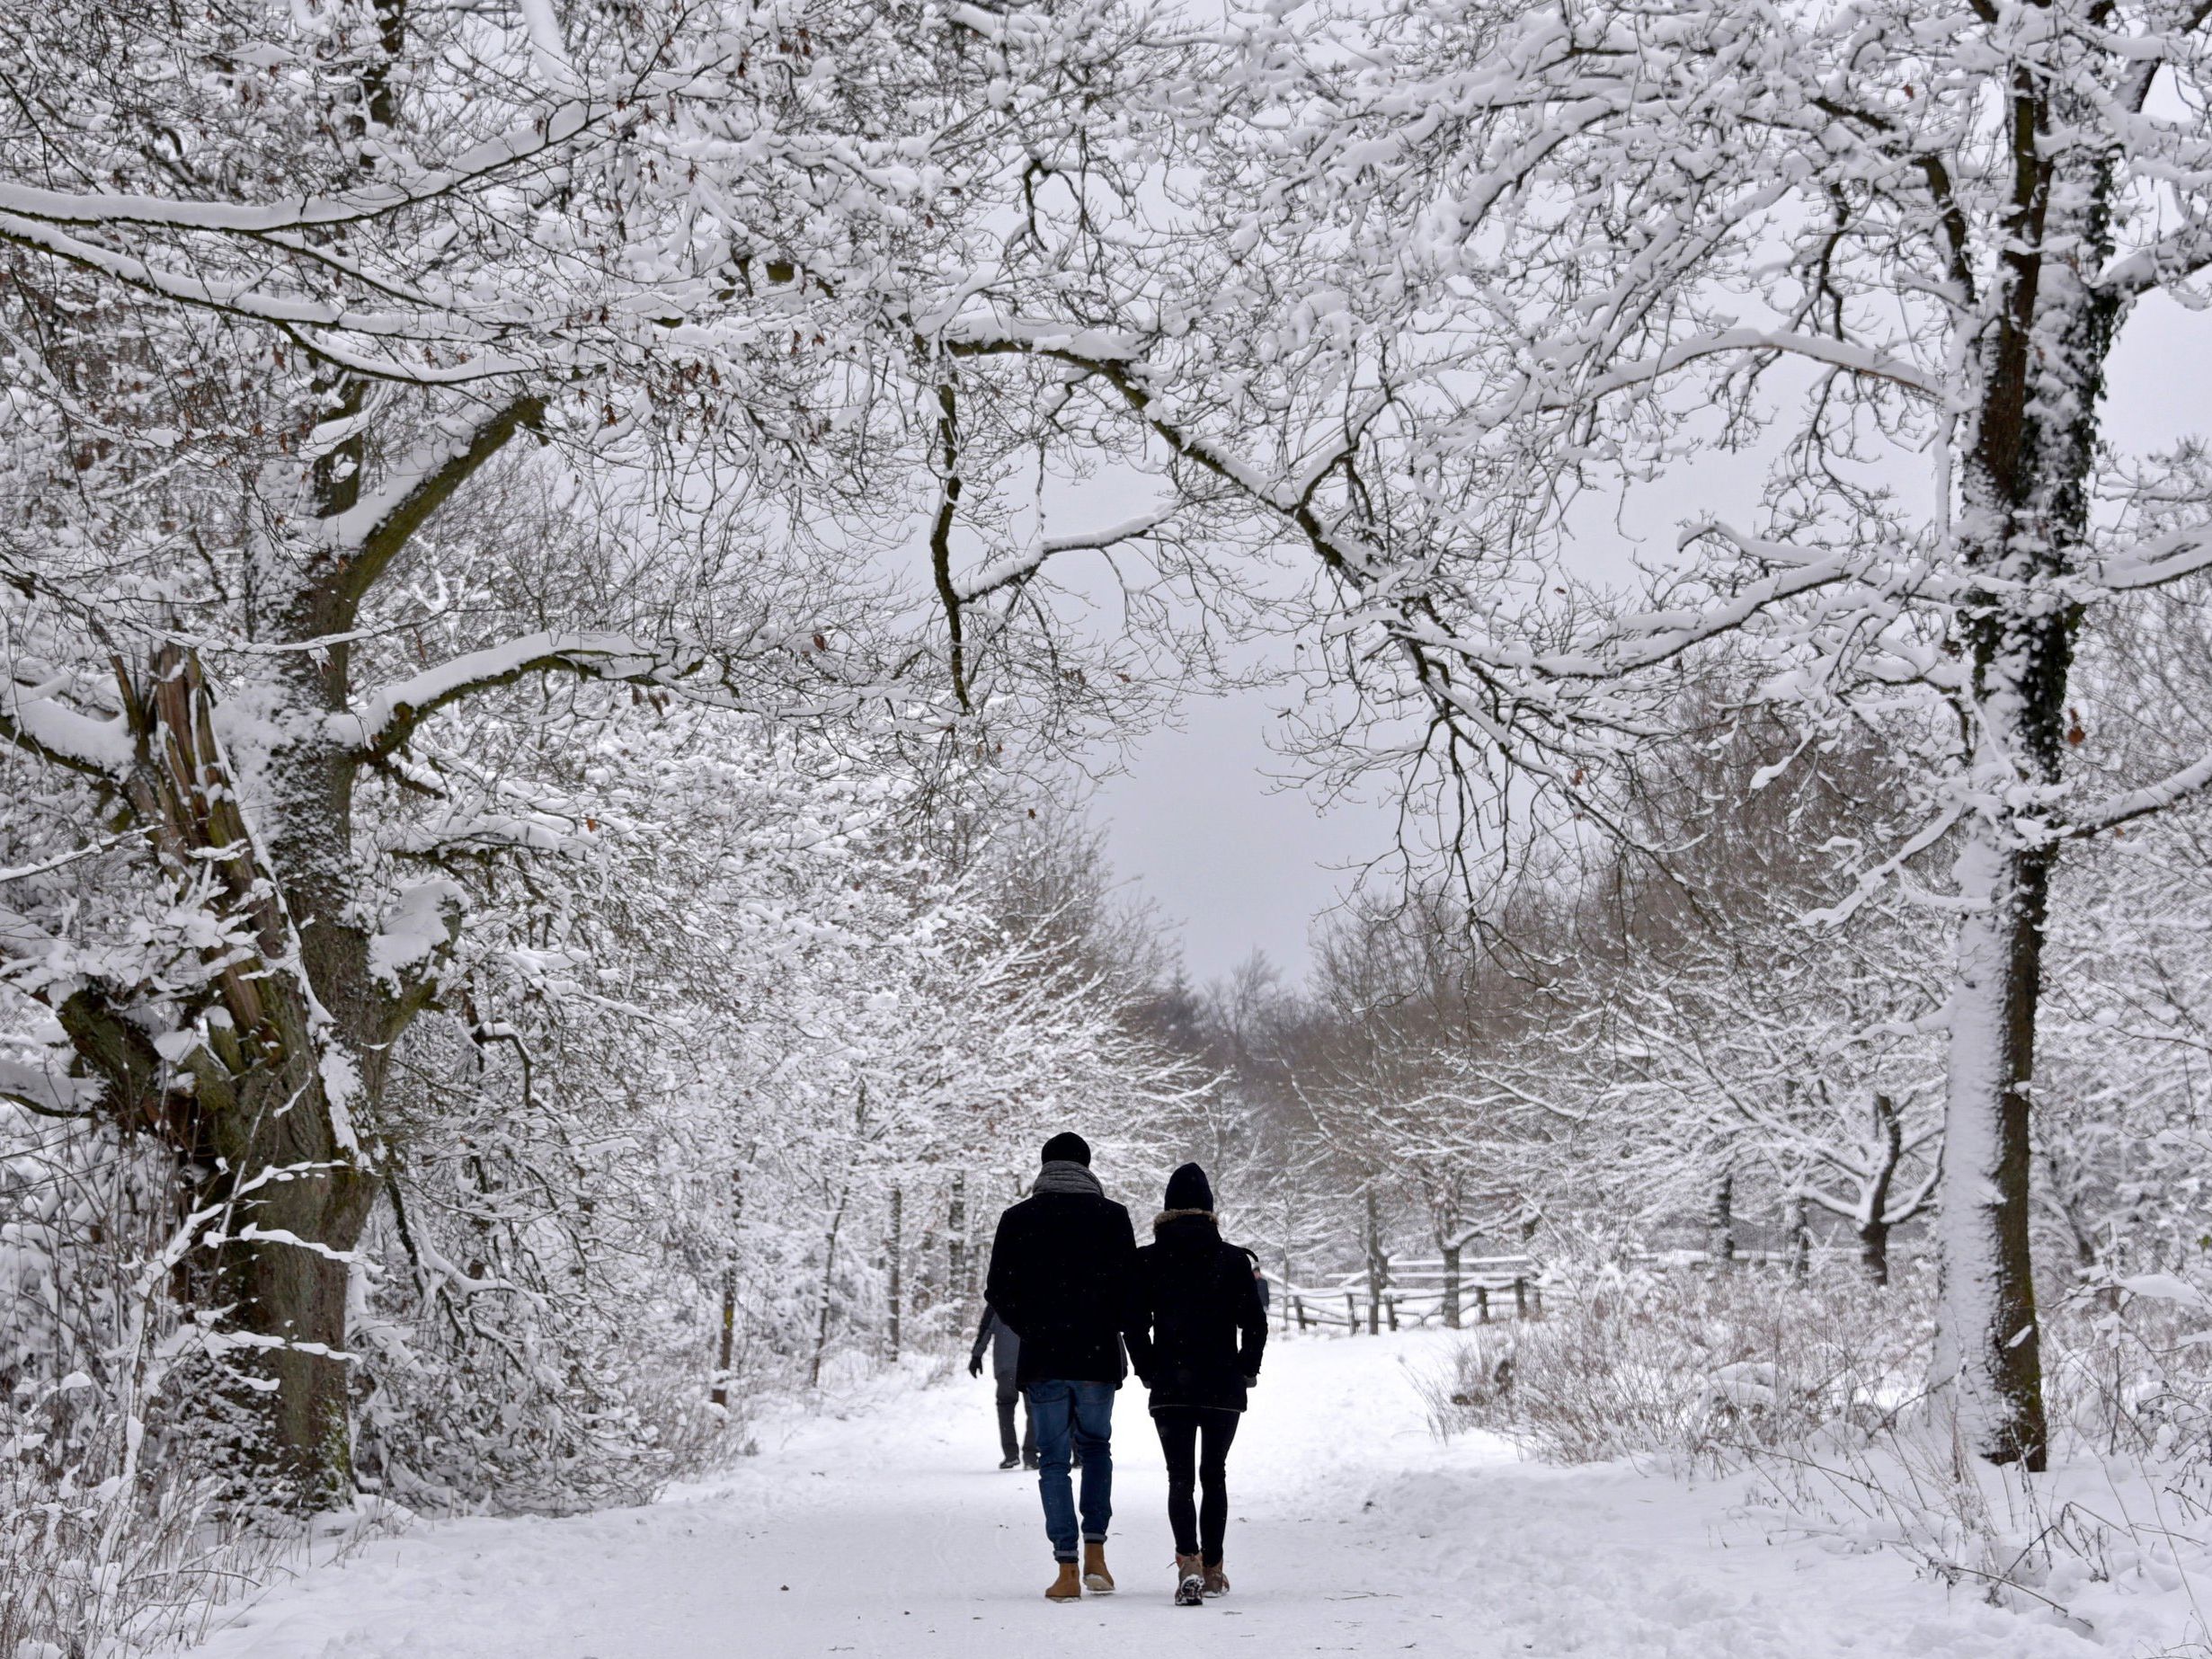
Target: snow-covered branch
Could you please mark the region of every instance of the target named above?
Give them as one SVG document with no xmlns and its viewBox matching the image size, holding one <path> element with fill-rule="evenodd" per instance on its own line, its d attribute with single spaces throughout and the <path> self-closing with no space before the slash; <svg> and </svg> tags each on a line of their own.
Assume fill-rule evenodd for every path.
<svg viewBox="0 0 2212 1659">
<path fill-rule="evenodd" d="M 2097 587 L 2109 591 L 2119 592 L 2149 590 L 2179 581 L 2212 566 L 2212 525 L 2199 524 L 2175 530 L 2100 558 L 2091 572 Z"/>
<path fill-rule="evenodd" d="M 0 741 L 18 747 L 43 760 L 93 778 L 112 782 L 119 780 L 133 763 L 133 742 L 127 721 L 121 716 L 98 718 L 82 714 L 60 701 L 58 686 L 26 686 L 11 679 L 4 698 L 0 698 Z"/>
<path fill-rule="evenodd" d="M 462 655 L 369 693 L 355 710 L 329 716 L 325 726 L 332 741 L 363 755 L 385 755 L 403 746 L 425 717 L 461 699 L 538 673 L 563 672 L 591 679 L 666 686 L 680 686 L 712 660 L 705 649 L 666 643 L 647 643 L 622 635 L 546 631 Z"/>
<path fill-rule="evenodd" d="M 2068 819 L 2061 833 L 2075 838 L 2098 835 L 2168 810 L 2212 788 L 2212 755 L 2208 755 L 2152 783 L 2118 794 Z"/>
<path fill-rule="evenodd" d="M 1102 551 L 1152 536 L 1175 517 L 1180 506 L 1177 502 L 1093 531 L 1041 538 L 1034 548 L 1012 552 L 960 577 L 956 585 L 963 602 L 980 600 L 1029 578 L 1055 555 L 1081 551 Z"/>
<path fill-rule="evenodd" d="M 343 511 L 320 523 L 318 532 L 343 558 L 340 590 L 350 615 L 392 560 L 431 514 L 523 429 L 538 426 L 546 412 L 546 399 L 534 395 L 516 396 L 463 426 L 428 434 L 375 488 Z"/>
</svg>

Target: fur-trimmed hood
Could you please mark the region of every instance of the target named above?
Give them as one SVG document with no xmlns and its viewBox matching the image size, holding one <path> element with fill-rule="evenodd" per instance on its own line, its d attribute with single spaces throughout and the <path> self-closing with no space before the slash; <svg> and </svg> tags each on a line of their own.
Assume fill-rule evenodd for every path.
<svg viewBox="0 0 2212 1659">
<path fill-rule="evenodd" d="M 1218 1229 L 1218 1218 L 1213 1211 L 1201 1209 L 1176 1209 L 1164 1211 L 1156 1215 L 1152 1226 L 1156 1237 L 1170 1223 L 1184 1219 L 1201 1219 Z"/>
</svg>

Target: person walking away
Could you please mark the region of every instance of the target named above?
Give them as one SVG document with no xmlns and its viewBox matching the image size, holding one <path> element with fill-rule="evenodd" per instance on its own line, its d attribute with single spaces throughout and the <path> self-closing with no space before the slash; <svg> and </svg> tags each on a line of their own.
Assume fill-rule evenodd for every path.
<svg viewBox="0 0 2212 1659">
<path fill-rule="evenodd" d="M 1221 1238 L 1210 1183 L 1200 1166 L 1186 1163 L 1175 1170 L 1167 1185 L 1164 1209 L 1152 1224 L 1154 1241 L 1136 1253 L 1137 1328 L 1130 1336 L 1131 1361 L 1150 1395 L 1150 1412 L 1161 1443 L 1168 1477 L 1168 1508 L 1177 1554 L 1177 1605 L 1195 1606 L 1230 1591 L 1223 1561 L 1228 1507 L 1226 1461 L 1251 1388 L 1256 1386 L 1267 1336 L 1266 1320 L 1248 1252 Z"/>
<path fill-rule="evenodd" d="M 972 1349 L 969 1371 L 971 1377 L 982 1376 L 986 1349 L 990 1350 L 996 1389 L 995 1400 L 1002 1454 L 1001 1470 L 1025 1467 L 1035 1469 L 1038 1465 L 1034 1421 L 1025 1400 L 1022 1404 L 1023 1434 L 1017 1442 L 1014 1424 L 1015 1407 L 1020 1393 L 1017 1380 L 1020 1340 L 987 1302 Z"/>
<path fill-rule="evenodd" d="M 1104 1556 L 1112 1509 L 1111 1414 L 1114 1398 L 1126 1372 L 1123 1341 L 1133 1320 L 1134 1233 L 1126 1208 L 1108 1199 L 1089 1167 L 1090 1148 L 1079 1135 L 1062 1132 L 1046 1142 L 1030 1195 L 1000 1216 L 987 1273 L 986 1297 L 1000 1320 L 1020 1337 L 1017 1377 L 1028 1403 L 1038 1449 L 1040 1498 L 1058 1574 L 1045 1595 L 1055 1602 L 1079 1600 L 1085 1590 L 1109 1594 L 1115 1586 Z M 1078 1572 L 1079 1513 L 1070 1467 L 1072 1451 L 1081 1456 L 1079 1527 L 1082 1567 Z"/>
</svg>

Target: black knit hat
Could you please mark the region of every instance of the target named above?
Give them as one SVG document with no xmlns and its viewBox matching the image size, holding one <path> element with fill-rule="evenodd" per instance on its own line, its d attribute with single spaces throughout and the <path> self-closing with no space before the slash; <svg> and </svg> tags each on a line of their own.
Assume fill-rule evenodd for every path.
<svg viewBox="0 0 2212 1659">
<path fill-rule="evenodd" d="M 1071 1161 L 1088 1167 L 1091 1160 L 1091 1151 L 1088 1143 L 1081 1136 L 1071 1131 L 1063 1131 L 1046 1140 L 1042 1150 L 1042 1161 L 1048 1163 L 1055 1161 Z"/>
<path fill-rule="evenodd" d="M 1208 1179 L 1203 1168 L 1195 1163 L 1186 1163 L 1173 1171 L 1167 1184 L 1165 1208 L 1169 1211 L 1188 1210 L 1212 1211 L 1215 1204 Z"/>
</svg>

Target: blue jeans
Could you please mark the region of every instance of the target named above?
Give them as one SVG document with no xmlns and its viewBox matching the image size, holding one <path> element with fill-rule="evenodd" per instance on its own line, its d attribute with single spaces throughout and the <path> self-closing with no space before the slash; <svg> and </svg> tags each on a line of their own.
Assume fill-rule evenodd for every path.
<svg viewBox="0 0 2212 1659">
<path fill-rule="evenodd" d="M 1092 1381 L 1045 1380 L 1030 1384 L 1026 1391 L 1040 1459 L 1040 1490 L 1047 1532 L 1057 1561 L 1072 1562 L 1079 1558 L 1077 1507 L 1070 1476 L 1071 1442 L 1081 1455 L 1081 1541 L 1104 1543 L 1111 1517 L 1112 1468 L 1110 1441 L 1115 1385 Z"/>
</svg>

